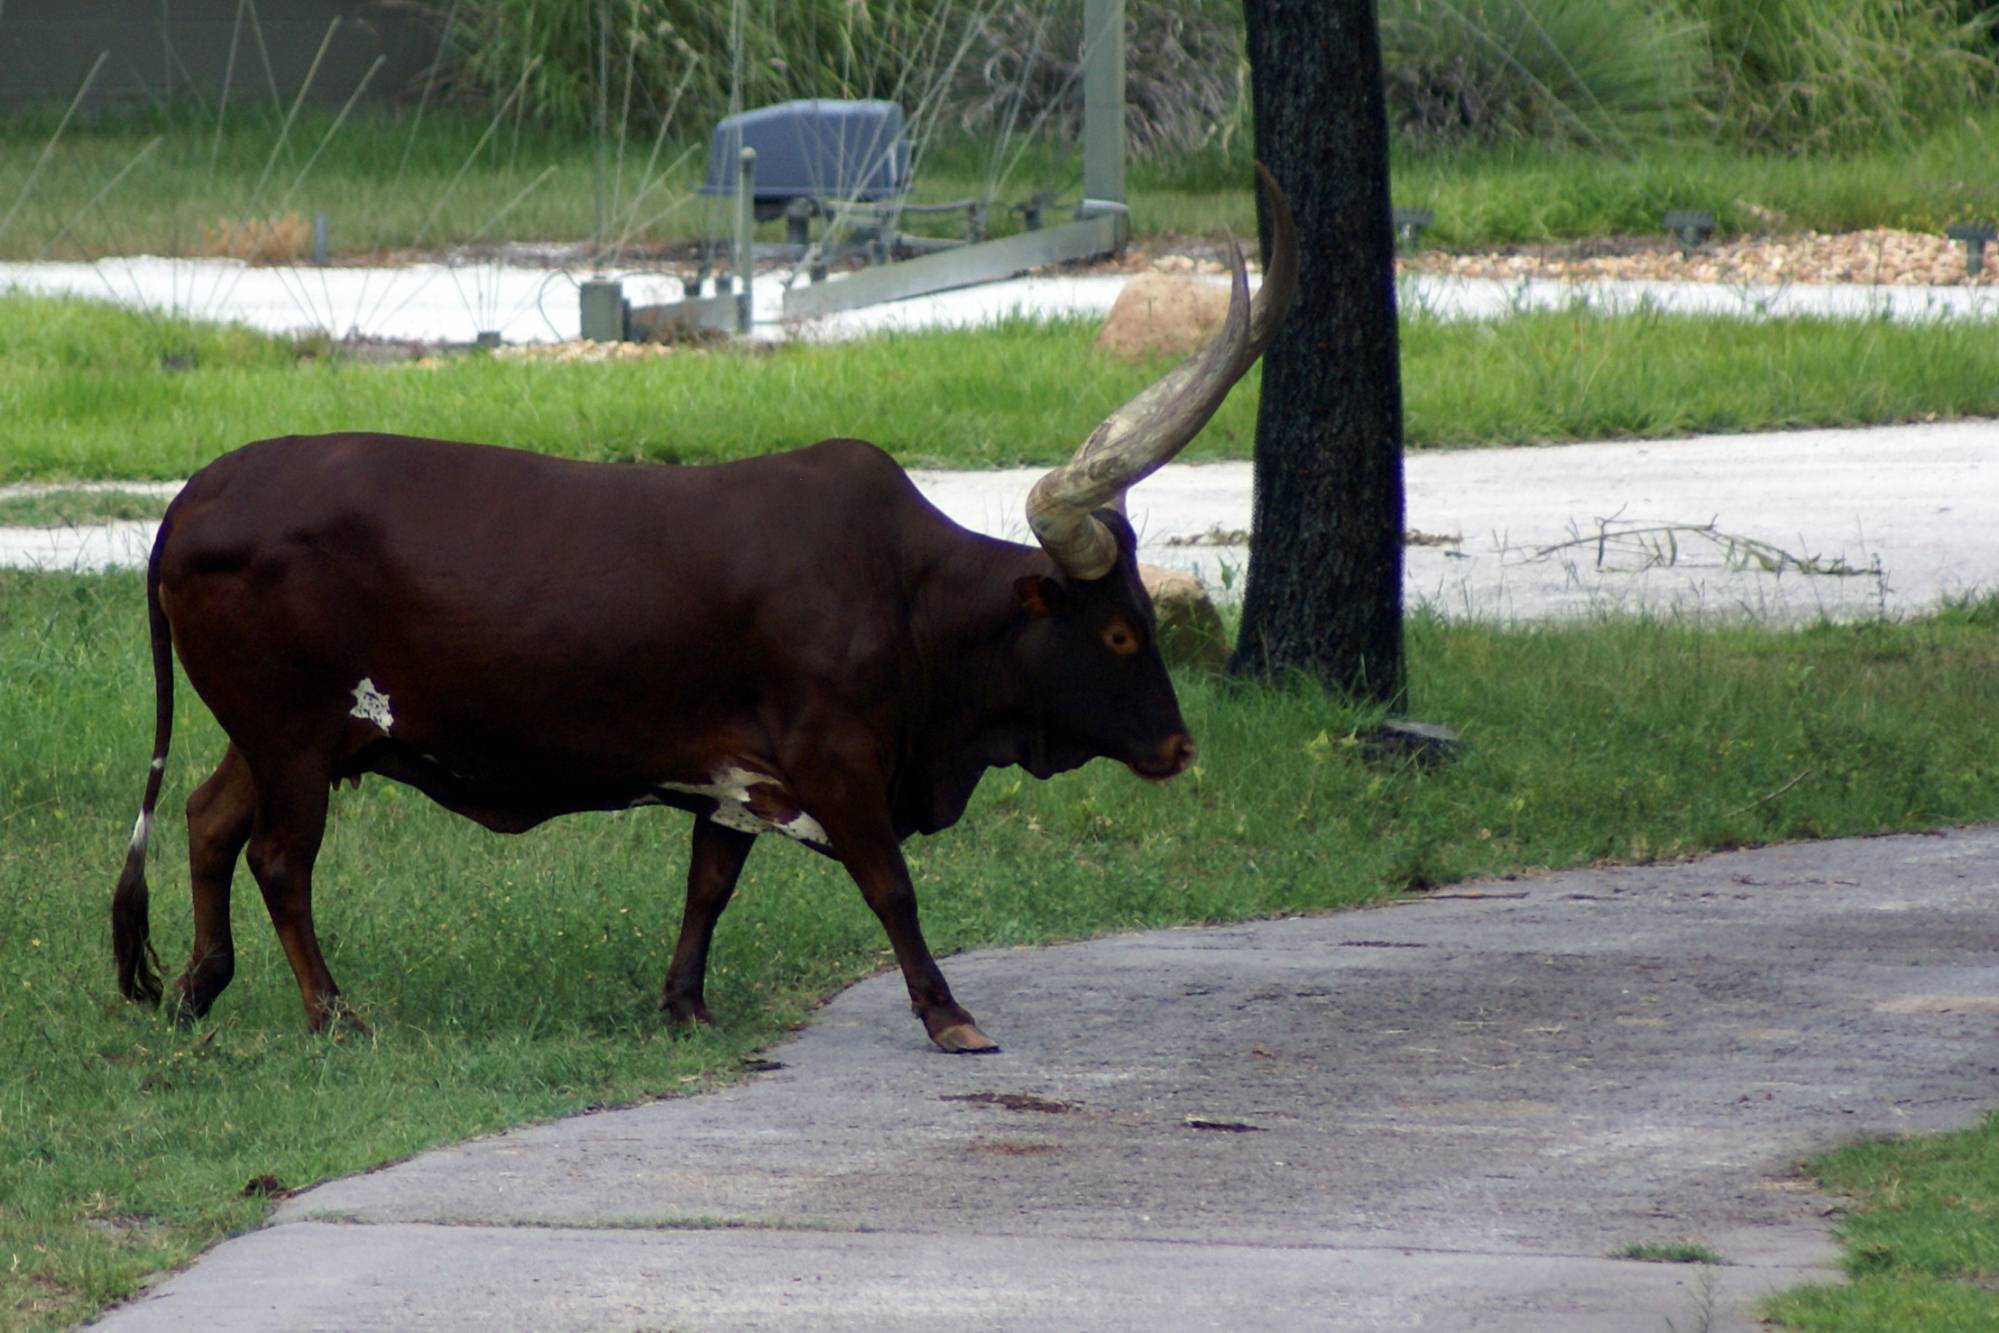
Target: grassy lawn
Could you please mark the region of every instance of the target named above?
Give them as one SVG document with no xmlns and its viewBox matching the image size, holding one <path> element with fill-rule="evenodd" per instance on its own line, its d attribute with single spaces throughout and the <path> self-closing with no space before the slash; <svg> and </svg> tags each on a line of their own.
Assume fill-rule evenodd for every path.
<svg viewBox="0 0 1999 1333">
<path fill-rule="evenodd" d="M 522 238 L 551 242 L 590 241 L 597 231 L 591 144 L 510 121 L 488 134 L 489 122 L 431 112 L 422 123 L 361 110 L 339 125 L 330 113 L 307 111 L 289 130 L 269 108 L 238 109 L 220 127 L 186 116 L 71 125 L 40 167 L 59 118 L 56 112 L 0 121 L 0 219 L 22 200 L 11 224 L 0 229 L 0 259 L 210 253 L 233 224 L 326 210 L 332 247 L 341 256 Z M 1391 176 L 1396 203 L 1435 211 L 1427 243 L 1455 248 L 1660 230 L 1665 207 L 1702 207 L 1715 211 L 1723 233 L 1778 229 L 1845 230 L 1884 225 L 1923 230 L 1999 210 L 1999 189 L 1989 170 L 1999 111 L 1978 109 L 1916 141 L 1833 156 L 1791 157 L 1702 143 L 1640 149 L 1622 156 L 1530 144 L 1429 153 L 1398 151 Z M 705 144 L 697 138 L 659 144 L 633 139 L 611 149 L 604 237 L 611 246 L 637 247 L 701 239 L 724 225 L 693 192 L 705 167 Z M 1255 233 L 1245 149 L 1214 151 L 1135 161 L 1128 175 L 1128 196 L 1137 235 Z M 1025 140 L 938 142 L 919 160 L 917 201 L 959 199 L 989 191 L 1009 204 L 1045 188 L 1073 204 L 1080 175 L 1080 154 Z M 993 224 L 1001 232 L 1018 224 L 998 209 Z"/>
<path fill-rule="evenodd" d="M 1397 204 L 1430 208 L 1436 215 L 1424 244 L 1452 248 L 1662 231 L 1661 214 L 1670 207 L 1712 210 L 1719 235 L 1783 230 L 1849 231 L 1881 226 L 1936 233 L 1950 222 L 1999 214 L 1999 183 L 1990 166 L 1999 129 L 1999 110 L 1976 109 L 1912 145 L 1882 145 L 1837 156 L 1786 156 L 1698 143 L 1648 148 L 1620 157 L 1530 143 L 1444 153 L 1397 155 L 1390 180 Z"/>
<path fill-rule="evenodd" d="M 167 497 L 146 495 L 113 490 L 64 491 L 0 498 L 0 527 L 61 527 L 121 520 L 156 519 L 165 511 Z"/>
<path fill-rule="evenodd" d="M 0 294 L 0 481 L 178 478 L 225 450 L 258 436 L 362 428 L 492 441 L 577 457 L 696 463 L 801 445 L 834 433 L 871 438 L 910 466 L 977 467 L 1061 462 L 1109 411 L 1161 371 L 1162 365 L 1131 365 L 1094 353 L 1090 325 L 1076 322 L 744 350 L 686 349 L 666 357 L 609 364 L 553 364 L 464 355 L 435 366 L 364 364 L 329 354 L 324 346 L 119 311 L 91 302 Z M 1562 311 L 1516 315 L 1494 323 L 1448 323 L 1416 313 L 1404 320 L 1402 349 L 1408 440 L 1413 447 L 1599 439 L 1999 415 L 1999 341 L 1980 325 L 1901 326 L 1875 321 L 1787 320 L 1763 323 L 1650 313 L 1614 316 Z M 1247 459 L 1253 443 L 1258 374 L 1254 369 L 1185 456 L 1188 460 Z"/>
<path fill-rule="evenodd" d="M 1768 1312 L 1789 1327 L 1821 1333 L 1885 1329 L 1985 1331 L 1999 1325 L 1999 1135 L 1999 1114 L 1962 1133 L 1851 1147 L 1813 1162 L 1810 1169 L 1823 1185 L 1856 1197 L 1860 1208 L 1839 1223 L 1849 1284 L 1800 1288 L 1772 1302 Z"/>
<path fill-rule="evenodd" d="M 247 876 L 236 894 L 239 978 L 208 1021 L 186 1033 L 115 998 L 103 916 L 145 772 L 151 713 L 138 576 L 0 575 L 0 910 L 9 956 L 0 1005 L 0 1325 L 71 1322 L 266 1211 L 243 1187 L 266 1173 L 292 1188 L 507 1124 L 708 1085 L 796 1023 L 832 988 L 884 965 L 880 929 L 836 867 L 788 845 L 760 853 L 718 937 L 708 997 L 723 1027 L 683 1041 L 662 1032 L 653 1008 L 679 900 L 687 821 L 662 810 L 564 820 L 517 839 L 495 837 L 386 782 L 338 793 L 320 878 L 319 914 L 332 968 L 376 1030 L 372 1039 L 315 1040 L 304 1034 L 292 981 Z M 1101 764 L 1044 785 L 1008 772 L 989 779 L 961 827 L 910 847 L 932 941 L 940 950 L 1069 938 L 1108 930 L 1355 906 L 1419 885 L 1539 867 L 1672 856 L 1701 849 L 1999 818 L 1999 734 L 1954 720 L 1987 712 L 1999 656 L 1999 601 L 1919 621 L 1775 632 L 1631 622 L 1505 632 L 1418 620 L 1409 627 L 1415 714 L 1455 725 L 1473 742 L 1462 762 L 1441 770 L 1367 762 L 1347 739 L 1366 720 L 1328 698 L 1179 682 L 1204 758 L 1196 772 L 1159 788 Z M 188 941 L 181 800 L 222 745 L 212 722 L 184 687 L 153 860 L 155 939 L 171 967 Z M 1982 1228 L 1989 1261 L 1993 1218 L 1973 1207 L 1958 1225 Z M 1813 778 L 1765 801 L 1804 767 Z"/>
</svg>

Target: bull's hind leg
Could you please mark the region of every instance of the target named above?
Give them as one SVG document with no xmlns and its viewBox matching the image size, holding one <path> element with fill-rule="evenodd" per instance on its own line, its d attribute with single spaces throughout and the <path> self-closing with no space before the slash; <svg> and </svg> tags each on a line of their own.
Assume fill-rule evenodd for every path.
<svg viewBox="0 0 1999 1333">
<path fill-rule="evenodd" d="M 256 815 L 248 844 L 248 862 L 261 890 L 271 919 L 295 976 L 311 1030 L 323 1031 L 340 1019 L 363 1027 L 344 1003 L 323 959 L 313 924 L 311 897 L 313 868 L 323 837 L 329 798 L 329 773 L 315 761 L 297 760 L 272 775 L 258 774 Z"/>
<path fill-rule="evenodd" d="M 678 941 L 666 975 L 661 1004 L 671 1021 L 677 1024 L 713 1022 L 705 1007 L 704 986 L 707 957 L 715 925 L 730 899 L 756 835 L 723 827 L 704 815 L 695 820 L 690 858 L 686 902 Z"/>
<path fill-rule="evenodd" d="M 230 918 L 231 884 L 236 861 L 251 833 L 257 802 L 257 791 L 246 762 L 236 746 L 230 745 L 216 771 L 189 796 L 186 806 L 193 906 L 194 934 L 190 958 L 176 985 L 181 1016 L 188 1019 L 204 1016 L 234 975 L 234 957 Z"/>
</svg>

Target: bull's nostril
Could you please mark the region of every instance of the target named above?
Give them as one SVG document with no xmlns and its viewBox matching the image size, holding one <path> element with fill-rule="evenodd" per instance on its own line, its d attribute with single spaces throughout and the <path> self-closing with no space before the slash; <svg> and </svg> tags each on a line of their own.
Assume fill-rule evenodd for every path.
<svg viewBox="0 0 1999 1333">
<path fill-rule="evenodd" d="M 1182 774 L 1192 764 L 1195 754 L 1195 746 L 1191 737 L 1183 732 L 1173 734 L 1162 741 L 1151 752 L 1127 761 L 1128 766 L 1138 775 L 1155 780 L 1162 780 Z"/>
</svg>

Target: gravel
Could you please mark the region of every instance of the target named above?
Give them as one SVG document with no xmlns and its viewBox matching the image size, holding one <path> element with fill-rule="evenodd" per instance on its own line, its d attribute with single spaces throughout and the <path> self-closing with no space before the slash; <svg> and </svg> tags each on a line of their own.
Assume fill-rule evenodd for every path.
<svg viewBox="0 0 1999 1333">
<path fill-rule="evenodd" d="M 1712 239 L 1688 255 L 1673 238 L 1662 236 L 1610 236 L 1556 244 L 1516 246 L 1471 251 L 1425 250 L 1398 256 L 1397 272 L 1493 279 L 1547 278 L 1580 281 L 1668 281 L 1716 284 L 1853 284 L 1873 286 L 1999 286 L 1999 256 L 1974 277 L 1968 273 L 1964 245 L 1941 235 L 1879 228 L 1846 233 L 1797 232 Z M 1196 239 L 1136 243 L 1119 262 L 1104 266 L 1107 271 L 1213 275 L 1226 272 L 1226 246 Z"/>
<path fill-rule="evenodd" d="M 1938 235 L 1879 228 L 1842 234 L 1810 232 L 1711 241 L 1686 255 L 1677 244 L 1662 238 L 1644 238 L 1636 243 L 1589 242 L 1566 246 L 1523 248 L 1491 253 L 1451 253 L 1435 249 L 1407 257 L 1397 265 L 1402 271 L 1488 278 L 1544 277 L 1583 280 L 1654 280 L 1708 283 L 1844 283 L 1893 286 L 1999 286 L 1999 263 L 1988 263 L 1975 279 L 1968 274 L 1964 246 Z"/>
</svg>

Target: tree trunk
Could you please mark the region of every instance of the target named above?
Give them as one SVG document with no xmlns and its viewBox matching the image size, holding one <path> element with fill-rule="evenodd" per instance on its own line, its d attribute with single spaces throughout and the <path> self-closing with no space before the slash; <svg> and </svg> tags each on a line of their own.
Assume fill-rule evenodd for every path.
<svg viewBox="0 0 1999 1333">
<path fill-rule="evenodd" d="M 1254 540 L 1232 673 L 1266 677 L 1302 671 L 1355 698 L 1400 706 L 1404 681 L 1401 649 L 1403 536 L 1402 415 L 1388 174 L 1388 145 L 1375 0 L 1245 0 L 1257 157 L 1270 169 L 1290 200 L 1299 233 L 1300 269 L 1295 305 L 1264 356 L 1254 466 Z M 1268 210 L 1258 198 L 1262 238 L 1269 245 Z"/>
</svg>

